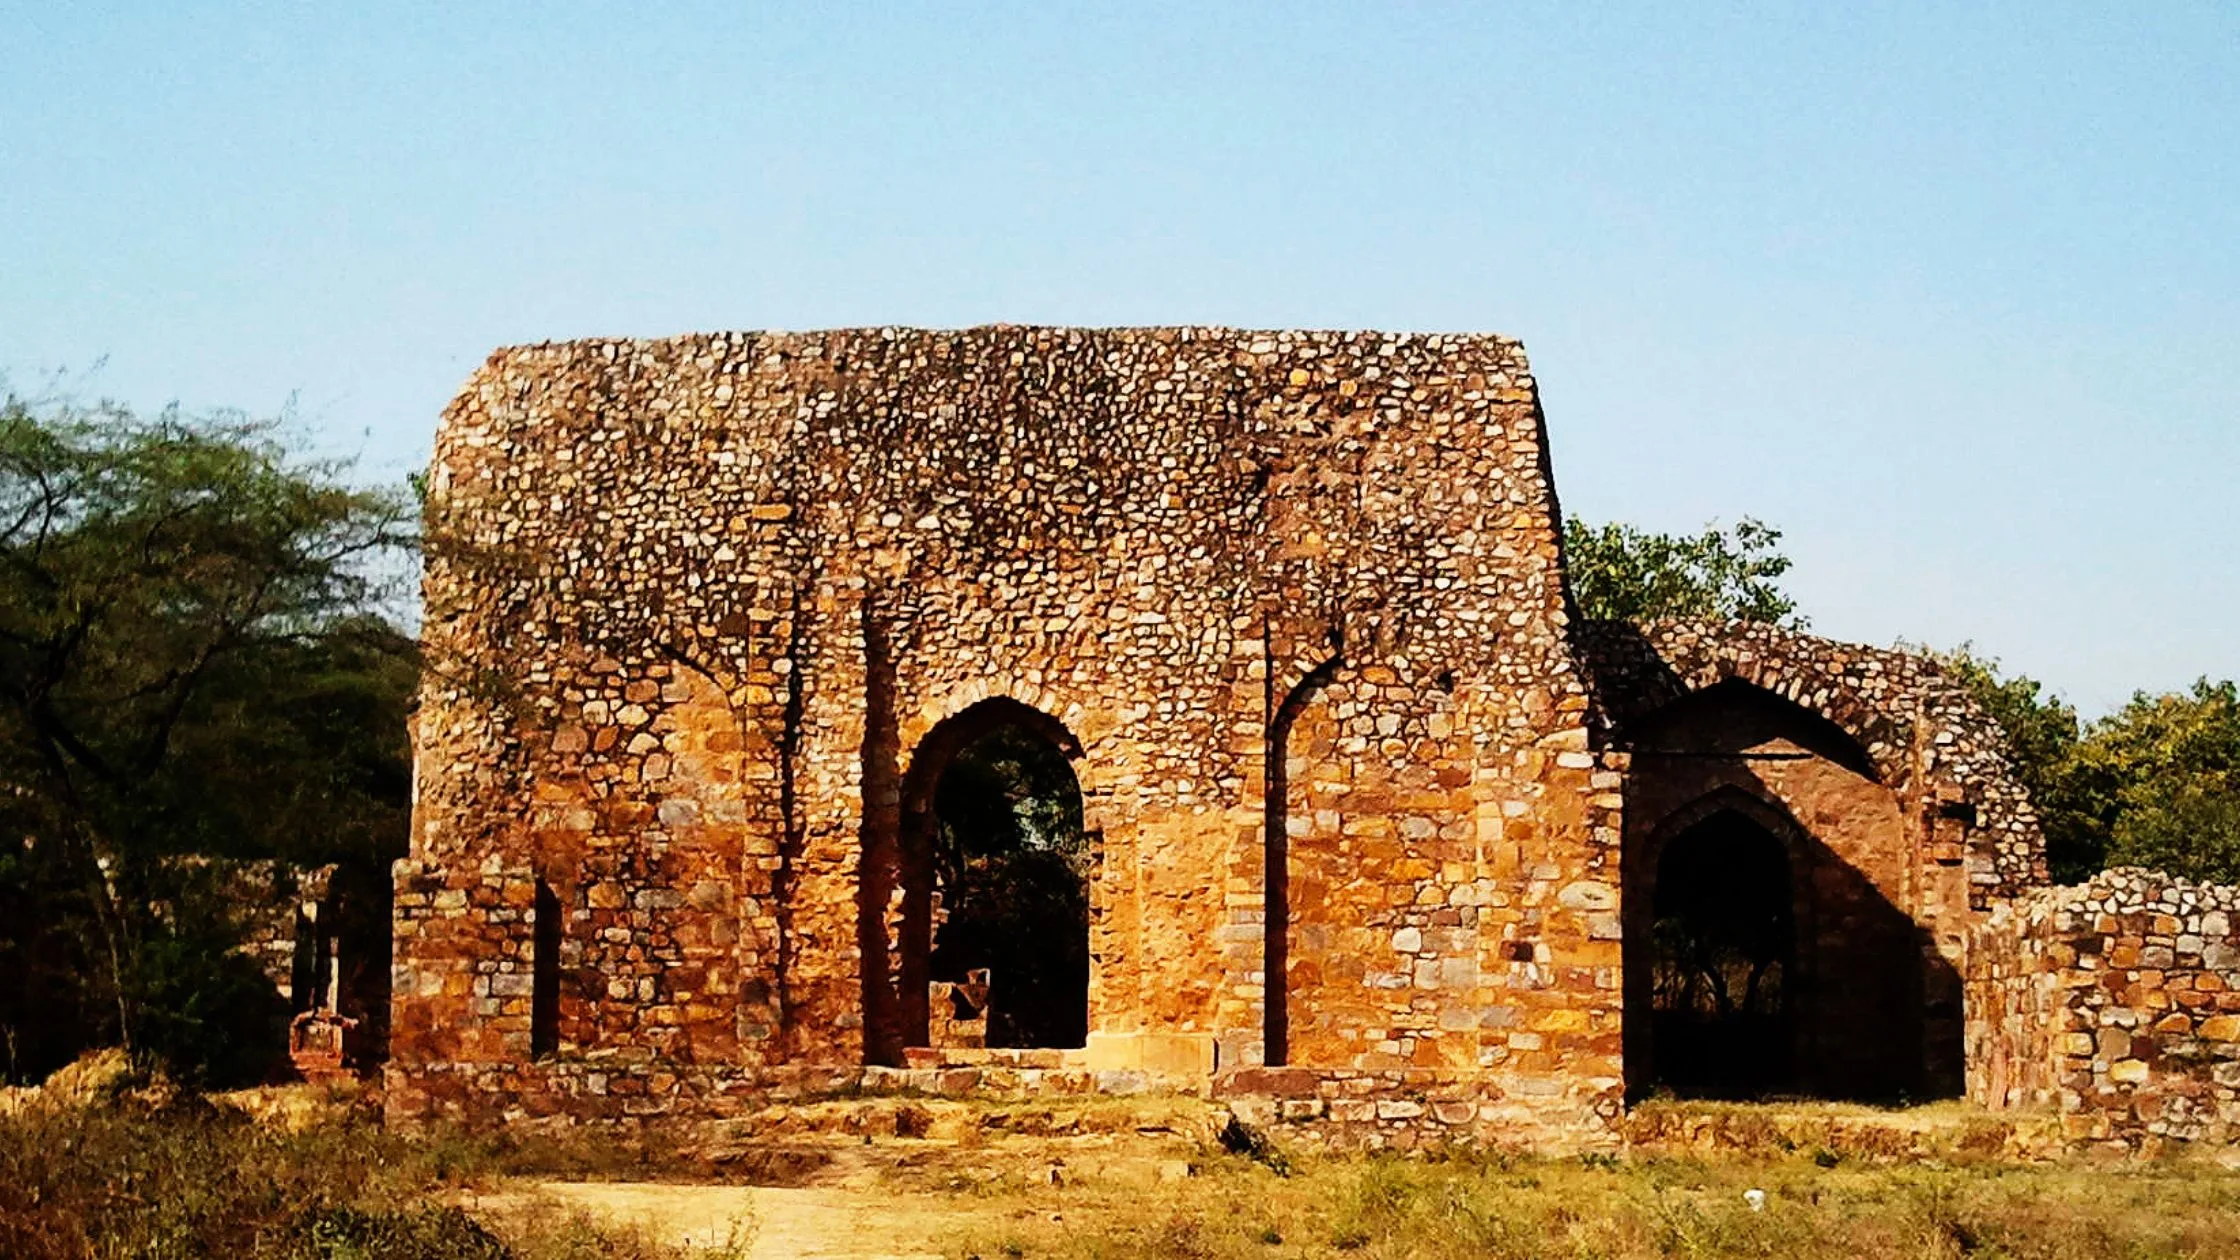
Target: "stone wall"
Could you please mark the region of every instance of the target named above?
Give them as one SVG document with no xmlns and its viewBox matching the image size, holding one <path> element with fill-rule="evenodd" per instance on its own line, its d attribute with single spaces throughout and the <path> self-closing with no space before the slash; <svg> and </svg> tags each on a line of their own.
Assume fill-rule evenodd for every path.
<svg viewBox="0 0 2240 1260">
<path fill-rule="evenodd" d="M 314 999 L 320 978 L 312 973 L 314 960 L 307 956 L 306 921 L 315 915 L 317 905 L 326 898 L 333 867 L 302 869 L 267 860 L 238 861 L 197 857 L 186 859 L 201 867 L 219 872 L 226 902 L 232 909 L 242 929 L 241 951 L 257 964 L 291 1012 L 306 1008 Z"/>
<path fill-rule="evenodd" d="M 1995 909 L 1975 931 L 1967 980 L 1969 1095 L 1988 1108 L 2055 1111 L 2067 1137 L 2075 1142 L 2153 1152 L 2171 1141 L 2230 1141 L 2240 1137 L 2240 886 L 2193 884 L 2133 867 L 2103 873 L 2083 885 L 2044 889 Z"/>
<path fill-rule="evenodd" d="M 1610 1092 L 1590 1092 L 1587 1083 L 1513 1078 L 1504 1083 L 1483 1073 L 1416 1069 L 1375 1070 L 1276 1068 L 1245 1068 L 1217 1079 L 1212 1093 L 1242 1121 L 1264 1131 L 1281 1146 L 1356 1151 L 1435 1149 L 1451 1145 L 1498 1149 L 1529 1148 L 1544 1154 L 1610 1151 L 1622 1145 L 1623 1100 Z M 1575 1116 L 1569 1124 L 1550 1125 L 1550 1114 Z"/>
<path fill-rule="evenodd" d="M 884 329 L 532 346 L 495 354 L 446 413 L 431 473 L 424 686 L 413 854 L 399 866 L 392 1106 L 401 1113 L 466 1105 L 461 1092 L 500 1091 L 514 1106 L 607 1064 L 681 1080 L 750 1082 L 771 1068 L 895 1063 L 925 1037 L 923 954 L 929 899 L 911 849 L 912 824 L 947 737 L 997 700 L 1031 709 L 1073 755 L 1092 836 L 1090 1058 L 1233 1069 L 1288 1057 L 1333 1072 L 1472 1072 L 1555 1131 L 1606 1122 L 1619 1086 L 1615 769 L 1588 746 L 1585 693 L 1573 664 L 1541 415 L 1521 347 L 1496 337 L 995 327 L 955 333 Z M 556 1048 L 537 1064 L 539 899 L 558 908 Z"/>
</svg>

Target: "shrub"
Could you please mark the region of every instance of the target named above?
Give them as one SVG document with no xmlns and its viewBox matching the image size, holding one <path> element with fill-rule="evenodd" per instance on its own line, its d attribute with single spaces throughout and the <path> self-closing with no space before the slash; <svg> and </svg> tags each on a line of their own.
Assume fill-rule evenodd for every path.
<svg viewBox="0 0 2240 1260">
<path fill-rule="evenodd" d="M 662 1250 L 575 1219 L 531 1222 L 506 1236 L 439 1199 L 448 1186 L 497 1175 L 509 1163 L 538 1164 L 517 1141 L 449 1135 L 410 1137 L 385 1132 L 361 1113 L 332 1115 L 298 1127 L 259 1123 L 244 1112 L 172 1089 L 133 1087 L 128 1077 L 100 1089 L 14 1094 L 12 1106 L 0 1103 L 0 1255 L 12 1260 L 86 1260 L 115 1256 L 184 1260 L 557 1260 L 576 1257 L 664 1255 Z"/>
<path fill-rule="evenodd" d="M 275 1260 L 511 1260 L 507 1246 L 458 1207 L 430 1207 L 368 1211 L 347 1207 L 334 1207 L 303 1213 L 271 1252 Z"/>
</svg>

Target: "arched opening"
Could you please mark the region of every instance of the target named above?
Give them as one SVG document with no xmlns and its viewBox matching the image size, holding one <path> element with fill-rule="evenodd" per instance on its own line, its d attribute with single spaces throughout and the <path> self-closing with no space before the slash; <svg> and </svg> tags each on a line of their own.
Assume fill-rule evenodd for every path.
<svg viewBox="0 0 2240 1260">
<path fill-rule="evenodd" d="M 1088 1027 L 1090 837 L 1085 829 L 1082 796 L 1071 762 L 1080 746 L 1053 718 L 1014 701 L 990 699 L 938 725 L 918 747 L 903 792 L 904 880 L 901 981 L 906 1043 L 931 1045 L 930 983 L 950 985 L 940 1023 L 985 1021 L 978 1035 L 995 1048 L 1075 1048 L 1085 1044 Z"/>
<path fill-rule="evenodd" d="M 1263 1061 L 1269 1066 L 1286 1066 L 1290 1055 L 1291 810 L 1289 769 L 1292 730 L 1309 705 L 1342 665 L 1342 658 L 1335 656 L 1306 673 L 1274 709 L 1269 725 L 1265 755 L 1264 839 L 1263 1012 Z"/>
<path fill-rule="evenodd" d="M 1791 1013 L 1794 998 L 1796 930 L 1789 858 L 1780 839 L 1740 812 L 1724 809 L 1688 827 L 1665 845 L 1657 863 L 1649 944 L 1649 990 L 1654 1086 L 1680 1095 L 1728 1098 L 1760 1097 L 1789 1090 L 1793 1079 Z"/>
<path fill-rule="evenodd" d="M 546 881 L 538 879 L 534 887 L 531 994 L 531 1056 L 540 1059 L 555 1055 L 559 1048 L 560 1002 L 560 949 L 562 937 L 562 910 L 558 896 Z"/>
<path fill-rule="evenodd" d="M 1629 1093 L 1770 1094 L 1880 1101 L 1920 1095 L 1958 1077 L 1958 979 L 1924 921 L 1922 857 L 1904 788 L 1857 737 L 1825 713 L 1743 680 L 1727 678 L 1633 719 L 1618 732 L 1632 758 L 1625 791 L 1626 1073 Z M 1723 988 L 1699 974 L 1691 988 L 1682 985 L 1688 960 L 1668 938 L 1705 918 L 1732 926 L 1707 945 L 1767 963 L 1753 998 L 1744 968 Z"/>
</svg>

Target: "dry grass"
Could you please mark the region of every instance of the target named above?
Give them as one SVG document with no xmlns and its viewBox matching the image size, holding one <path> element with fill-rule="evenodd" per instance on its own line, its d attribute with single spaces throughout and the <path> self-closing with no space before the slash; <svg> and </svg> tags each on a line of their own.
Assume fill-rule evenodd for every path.
<svg viewBox="0 0 2240 1260">
<path fill-rule="evenodd" d="M 0 1255 L 13 1260 L 92 1260 L 109 1257 L 148 1257 L 159 1260 L 392 1260 L 666 1260 L 678 1254 L 633 1231 L 554 1211 L 480 1220 L 451 1203 L 461 1189 L 514 1175 L 623 1176 L 678 1172 L 659 1152 L 618 1142 L 449 1132 L 407 1137 L 385 1133 L 345 1097 L 300 1097 L 278 1115 L 264 1116 L 150 1083 L 120 1079 L 104 1090 L 15 1097 L 0 1113 Z"/>
<path fill-rule="evenodd" d="M 1651 1257 L 1839 1257 L 1843 1260 L 2076 1260 L 2240 1257 L 2240 1177 L 2202 1158 L 2131 1164 L 2018 1164 L 1951 1151 L 1931 1160 L 1864 1140 L 1851 1147 L 1792 1143 L 1786 1135 L 1743 1153 L 1564 1160 L 1462 1154 L 1408 1159 L 1293 1156 L 1287 1171 L 1220 1151 L 1197 1104 L 1020 1106 L 899 1099 L 852 1111 L 774 1112 L 712 1153 L 582 1131 L 384 1133 L 346 1092 L 208 1101 L 126 1083 L 0 1106 L 0 1256 L 25 1260 L 92 1260 L 96 1257 L 245 1257 L 249 1260 L 666 1260 L 681 1255 L 611 1214 L 595 1219 L 536 1199 L 531 1181 L 783 1182 L 814 1171 L 819 1189 L 789 1193 L 822 1212 L 864 1217 L 862 1233 L 920 1236 L 947 1228 L 946 1253 L 958 1257 L 1166 1257 L 1181 1260 L 1323 1256 L 1644 1260 Z M 1898 1128 L 1968 1132 L 1977 1116 L 1923 1114 Z M 1820 1118 L 1848 1123 L 1873 1117 L 1822 1110 Z M 479 1207 L 503 1198 L 522 1202 L 502 1213 Z M 1767 1124 L 1788 1124 L 1790 1111 L 1766 1111 Z"/>
<path fill-rule="evenodd" d="M 1170 1183 L 1124 1179 L 988 1193 L 980 1223 L 952 1240 L 952 1255 L 987 1257 L 1168 1257 L 1184 1260 L 1318 1256 L 1632 1260 L 1656 1257 L 1841 1257 L 1845 1260 L 2008 1260 L 2147 1260 L 2240 1256 L 2240 1179 L 2203 1161 L 2124 1166 L 1971 1164 L 1936 1166 L 1855 1163 L 1820 1153 L 1775 1159 L 1546 1160 L 1456 1156 L 1441 1160 L 1382 1158 L 1304 1160 L 1287 1178 L 1234 1156 L 1207 1156 L 1195 1178 Z M 1765 1191 L 1764 1209 L 1754 1211 L 1744 1197 L 1751 1188 Z"/>
</svg>

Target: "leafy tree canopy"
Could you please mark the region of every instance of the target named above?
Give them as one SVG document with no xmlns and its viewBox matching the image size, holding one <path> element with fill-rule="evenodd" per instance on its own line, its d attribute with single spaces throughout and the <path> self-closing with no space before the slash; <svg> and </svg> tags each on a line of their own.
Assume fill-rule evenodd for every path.
<svg viewBox="0 0 2240 1260">
<path fill-rule="evenodd" d="M 2232 680 L 2213 683 L 2202 678 L 2190 691 L 2153 696 L 2139 693 L 2118 712 L 2093 725 L 2081 747 L 2076 775 L 2081 789 L 2109 822 L 2108 864 L 2146 866 L 2219 882 L 2240 882 L 2240 697 Z"/>
<path fill-rule="evenodd" d="M 0 783 L 0 1069 L 19 1076 L 101 1039 L 158 1051 L 216 1044 L 190 1023 L 207 993 L 158 999 L 156 991 L 219 970 L 233 931 L 219 858 L 271 858 L 301 864 L 392 857 L 404 842 L 409 774 L 404 718 L 417 671 L 410 642 L 380 614 L 414 538 L 409 495 L 349 485 L 346 465 L 296 455 L 275 423 L 230 415 L 137 417 L 122 409 L 9 398 L 0 404 Z"/>
<path fill-rule="evenodd" d="M 2240 882 L 2240 697 L 2233 682 L 2198 681 L 2189 691 L 2153 695 L 2138 692 L 2122 709 L 2097 720 L 2081 722 L 2075 710 L 2029 677 L 2003 675 L 1997 664 L 1965 647 L 1938 656 L 2006 731 L 2011 755 L 2041 817 L 2051 874 L 2059 882 L 2075 882 L 2111 865 L 2140 865 L 2197 880 Z"/>
<path fill-rule="evenodd" d="M 1779 548 L 1781 531 L 1746 516 L 1727 529 L 1712 523 L 1693 536 L 1650 532 L 1620 522 L 1592 525 L 1573 519 L 1565 522 L 1564 541 L 1571 590 L 1581 615 L 1594 619 L 1641 621 L 1663 618 L 1716 618 L 1768 622 L 1801 629 L 1806 622 L 1778 583 L 1792 565 Z"/>
</svg>

